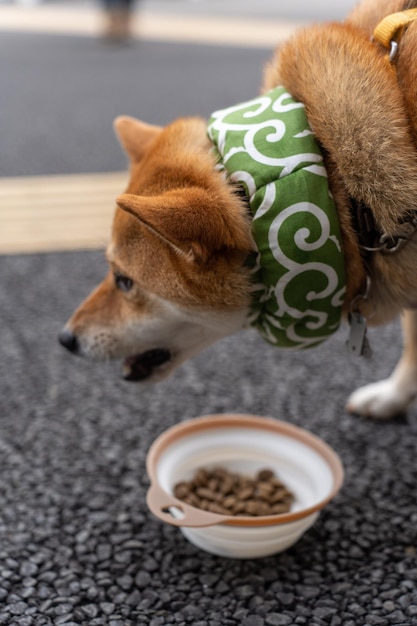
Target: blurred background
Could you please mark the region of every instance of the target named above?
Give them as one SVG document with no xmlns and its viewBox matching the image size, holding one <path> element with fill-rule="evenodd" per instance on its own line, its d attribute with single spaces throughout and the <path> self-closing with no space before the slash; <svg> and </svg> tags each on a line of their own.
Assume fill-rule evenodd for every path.
<svg viewBox="0 0 417 626">
<path fill-rule="evenodd" d="M 343 19 L 354 4 L 354 0 L 281 1 L 274 0 L 131 0 L 125 8 L 109 7 L 114 0 L 0 0 L 0 83 L 2 87 L 2 105 L 0 109 L 0 252 L 51 250 L 102 247 L 107 237 L 114 197 L 124 184 L 124 178 L 114 173 L 123 171 L 127 165 L 112 131 L 112 120 L 119 114 L 133 115 L 151 123 L 164 124 L 181 115 L 209 115 L 213 110 L 257 95 L 262 79 L 262 69 L 273 49 L 299 26 L 316 20 Z M 86 174 L 112 173 L 103 179 Z M 83 174 L 82 178 L 69 178 L 70 174 Z M 80 208 L 68 213 L 71 204 Z"/>
</svg>

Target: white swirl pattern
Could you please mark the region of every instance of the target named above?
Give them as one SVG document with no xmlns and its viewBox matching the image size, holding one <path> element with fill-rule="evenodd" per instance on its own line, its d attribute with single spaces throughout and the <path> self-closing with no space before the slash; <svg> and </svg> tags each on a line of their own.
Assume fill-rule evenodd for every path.
<svg viewBox="0 0 417 626">
<path fill-rule="evenodd" d="M 253 232 L 258 251 L 256 258 L 251 259 L 253 278 L 253 305 L 249 322 L 260 330 L 265 339 L 278 346 L 292 348 L 306 348 L 321 342 L 336 330 L 340 322 L 344 291 L 344 264 L 339 226 L 334 202 L 328 187 L 327 175 L 320 150 L 309 126 L 302 103 L 295 102 L 283 87 L 279 87 L 258 98 L 214 113 L 209 124 L 208 133 L 218 151 L 219 163 L 232 183 L 245 186 L 253 216 Z"/>
</svg>

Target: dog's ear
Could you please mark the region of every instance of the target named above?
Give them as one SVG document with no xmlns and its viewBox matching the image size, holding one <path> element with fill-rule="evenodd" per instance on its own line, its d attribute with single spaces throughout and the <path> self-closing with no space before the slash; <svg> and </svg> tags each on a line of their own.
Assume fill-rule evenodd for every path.
<svg viewBox="0 0 417 626">
<path fill-rule="evenodd" d="M 253 247 L 250 225 L 245 217 L 238 199 L 231 197 L 227 208 L 219 197 L 211 197 L 207 190 L 196 187 L 168 191 L 158 196 L 141 196 L 130 194 L 124 194 L 117 198 L 118 206 L 135 217 L 152 232 L 177 252 L 191 261 L 202 262 L 222 250 L 247 254 Z"/>
<path fill-rule="evenodd" d="M 131 117 L 125 116 L 119 116 L 114 121 L 113 125 L 117 136 L 122 146 L 132 161 L 137 162 L 141 160 L 147 149 L 160 133 L 162 129 L 161 127 L 148 124 Z"/>
</svg>

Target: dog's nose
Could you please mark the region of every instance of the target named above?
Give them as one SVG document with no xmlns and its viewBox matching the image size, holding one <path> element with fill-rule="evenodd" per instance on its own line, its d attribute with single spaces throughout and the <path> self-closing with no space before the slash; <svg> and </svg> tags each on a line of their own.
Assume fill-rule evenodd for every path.
<svg viewBox="0 0 417 626">
<path fill-rule="evenodd" d="M 71 331 L 67 329 L 63 329 L 58 336 L 59 341 L 66 349 L 75 354 L 79 351 L 79 345 L 78 340 L 75 334 Z"/>
</svg>

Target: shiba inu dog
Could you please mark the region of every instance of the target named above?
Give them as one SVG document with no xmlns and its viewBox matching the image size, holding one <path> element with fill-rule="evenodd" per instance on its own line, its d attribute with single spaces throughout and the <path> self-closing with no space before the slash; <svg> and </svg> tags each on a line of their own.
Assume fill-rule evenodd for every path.
<svg viewBox="0 0 417 626">
<path fill-rule="evenodd" d="M 107 277 L 75 312 L 60 335 L 60 342 L 73 353 L 96 359 L 123 359 L 126 380 L 159 380 L 210 344 L 251 324 L 257 327 L 268 341 L 282 347 L 301 348 L 315 345 L 337 329 L 341 317 L 351 322 L 350 348 L 358 353 L 366 352 L 366 324 L 383 324 L 402 313 L 405 348 L 401 359 L 390 379 L 360 388 L 347 400 L 348 411 L 375 417 L 389 417 L 406 410 L 417 392 L 417 20 L 417 1 L 391 0 L 364 0 L 343 23 L 318 24 L 301 30 L 277 51 L 265 70 L 263 91 L 256 99 L 215 113 L 209 122 L 198 118 L 182 118 L 161 129 L 129 117 L 116 118 L 115 130 L 130 160 L 130 181 L 124 194 L 119 196 L 107 256 L 110 268 Z"/>
</svg>

